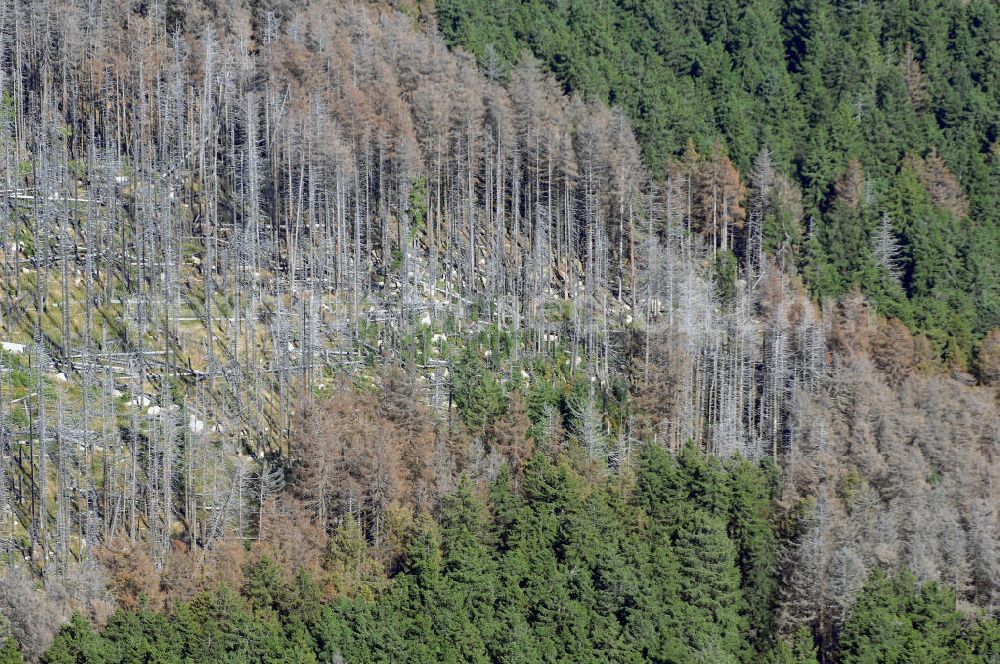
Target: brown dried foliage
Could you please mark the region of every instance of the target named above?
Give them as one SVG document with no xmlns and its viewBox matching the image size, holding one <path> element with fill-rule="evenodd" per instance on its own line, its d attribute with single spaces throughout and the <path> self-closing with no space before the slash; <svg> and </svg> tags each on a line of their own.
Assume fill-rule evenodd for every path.
<svg viewBox="0 0 1000 664">
<path fill-rule="evenodd" d="M 726 154 L 721 142 L 717 140 L 708 158 L 703 160 L 697 158 L 697 154 L 692 152 L 697 160 L 695 174 L 696 190 L 701 220 L 700 225 L 700 233 L 715 237 L 722 236 L 721 246 L 727 246 L 732 243 L 726 237 L 734 229 L 742 229 L 747 214 L 742 204 L 747 195 L 739 173 Z"/>
<path fill-rule="evenodd" d="M 1000 327 L 990 331 L 981 343 L 977 358 L 977 369 L 980 380 L 985 384 L 996 385 L 1000 384 Z"/>
<path fill-rule="evenodd" d="M 950 213 L 958 219 L 964 218 L 968 213 L 968 202 L 961 185 L 955 175 L 950 171 L 942 158 L 935 152 L 931 152 L 927 157 L 921 158 L 915 155 L 908 155 L 904 161 L 904 166 L 912 168 L 931 199 L 932 203 Z"/>
<path fill-rule="evenodd" d="M 864 173 L 860 163 L 857 159 L 851 159 L 848 165 L 845 173 L 835 185 L 835 191 L 838 202 L 843 204 L 850 208 L 857 208 L 861 203 L 863 199 L 864 189 Z"/>
<path fill-rule="evenodd" d="M 298 437 L 299 445 L 294 451 L 292 463 L 292 493 L 308 510 L 322 530 L 329 532 L 343 518 L 357 518 L 369 535 L 378 540 L 385 534 L 385 520 L 389 506 L 394 503 L 409 505 L 415 508 L 428 508 L 436 502 L 435 470 L 432 465 L 437 442 L 430 416 L 420 401 L 410 378 L 400 372 L 390 372 L 382 395 L 360 394 L 348 385 L 342 386 L 329 400 L 317 404 L 305 417 Z"/>
</svg>

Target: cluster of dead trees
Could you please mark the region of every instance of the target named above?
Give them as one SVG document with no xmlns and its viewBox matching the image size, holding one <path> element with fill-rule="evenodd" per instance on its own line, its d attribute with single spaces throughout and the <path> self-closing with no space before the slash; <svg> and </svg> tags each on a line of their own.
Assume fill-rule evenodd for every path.
<svg viewBox="0 0 1000 664">
<path fill-rule="evenodd" d="M 778 210 L 798 224 L 802 205 L 795 187 L 776 173 L 765 150 L 742 177 L 719 147 L 701 156 L 692 149 L 660 179 L 646 172 L 628 122 L 618 113 L 566 97 L 527 60 L 502 83 L 403 14 L 361 3 L 315 2 L 264 9 L 237 3 L 6 2 L 0 6 L 0 163 L 6 212 L 0 225 L 0 328 L 7 344 L 0 359 L 0 541 L 11 564 L 43 575 L 54 588 L 82 570 L 109 570 L 119 597 L 185 589 L 184 576 L 210 579 L 215 553 L 241 537 L 269 540 L 290 560 L 318 558 L 322 538 L 349 523 L 389 553 L 407 514 L 433 507 L 462 473 L 486 478 L 504 461 L 515 466 L 530 453 L 524 407 L 511 397 L 502 427 L 467 428 L 449 407 L 450 350 L 489 325 L 512 334 L 511 352 L 488 368 L 506 383 L 533 361 L 563 362 L 571 380 L 592 384 L 590 401 L 574 402 L 571 421 L 542 423 L 578 437 L 588 455 L 619 468 L 621 451 L 648 441 L 675 449 L 689 438 L 719 456 L 777 457 L 786 467 L 789 502 L 812 495 L 816 505 L 789 555 L 794 621 L 803 619 L 796 602 L 837 617 L 860 569 L 909 563 L 924 577 L 952 580 L 972 603 L 996 605 L 996 516 L 987 509 L 997 427 L 972 431 L 971 422 L 994 422 L 994 408 L 980 389 L 919 375 L 933 360 L 918 338 L 861 310 L 821 312 L 801 294 L 788 241 L 766 257 L 761 225 Z M 609 425 L 593 398 L 622 377 L 636 396 L 630 419 Z M 923 174 L 957 210 L 963 204 L 931 158 Z M 983 343 L 982 379 L 1000 381 L 996 334 Z M 804 591 L 836 566 L 841 580 L 820 598 Z M 915 526 L 929 511 L 941 516 L 929 544 Z M 725 254 L 742 257 L 732 276 L 717 268 Z M 874 359 L 856 353 L 864 330 Z M 75 601 L 94 605 L 102 595 L 87 590 Z M 6 596 L 15 598 L 20 577 L 11 572 Z M 872 473 L 852 477 L 845 459 Z"/>
<path fill-rule="evenodd" d="M 984 609 L 994 615 L 1000 598 L 1000 560 L 995 553 L 1000 521 L 992 505 L 998 476 L 997 442 L 1000 431 L 995 392 L 970 385 L 967 376 L 926 369 L 936 361 L 926 339 L 915 337 L 897 321 L 876 318 L 860 298 L 852 298 L 831 313 L 836 363 L 825 389 L 815 394 L 798 393 L 788 423 L 790 445 L 784 465 L 783 501 L 790 514 L 805 507 L 804 517 L 795 521 L 785 564 L 785 620 L 790 627 L 813 619 L 830 631 L 840 624 L 856 590 L 870 571 L 906 567 L 923 581 L 937 581 L 955 589 L 961 607 L 971 613 Z"/>
</svg>

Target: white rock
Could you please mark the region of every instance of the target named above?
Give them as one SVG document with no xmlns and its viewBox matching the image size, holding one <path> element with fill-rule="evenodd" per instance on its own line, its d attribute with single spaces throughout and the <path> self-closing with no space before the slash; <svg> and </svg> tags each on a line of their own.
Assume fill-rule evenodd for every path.
<svg viewBox="0 0 1000 664">
<path fill-rule="evenodd" d="M 145 407 L 149 406 L 151 404 L 151 400 L 147 396 L 143 395 L 130 401 L 130 405 Z"/>
<path fill-rule="evenodd" d="M 424 313 L 419 322 L 423 326 L 431 326 L 431 317 L 430 313 Z"/>
<path fill-rule="evenodd" d="M 152 405 L 147 410 L 147 414 L 153 416 L 160 416 L 162 409 L 159 405 Z"/>
<path fill-rule="evenodd" d="M 447 335 L 439 333 L 435 333 L 431 338 L 432 343 L 438 343 L 443 341 L 447 341 Z"/>
<path fill-rule="evenodd" d="M 15 355 L 19 355 L 24 353 L 25 349 L 25 344 L 14 343 L 10 342 L 0 342 L 0 347 L 4 351 L 8 352 Z"/>
<path fill-rule="evenodd" d="M 194 433 L 200 433 L 204 430 L 205 424 L 204 422 L 198 419 L 194 415 L 190 415 L 189 420 L 189 430 Z"/>
<path fill-rule="evenodd" d="M 67 378 L 65 374 L 61 372 L 60 372 L 55 375 L 55 379 L 59 382 L 67 382 Z"/>
</svg>

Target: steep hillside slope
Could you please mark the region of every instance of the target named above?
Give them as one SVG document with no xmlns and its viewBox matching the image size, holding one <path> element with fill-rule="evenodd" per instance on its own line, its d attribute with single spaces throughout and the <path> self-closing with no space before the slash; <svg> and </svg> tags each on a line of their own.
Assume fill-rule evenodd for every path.
<svg viewBox="0 0 1000 664">
<path fill-rule="evenodd" d="M 991 507 L 1000 468 L 995 388 L 942 366 L 939 339 L 914 336 L 897 320 L 884 320 L 856 293 L 818 307 L 809 299 L 787 255 L 768 243 L 770 223 L 800 224 L 806 202 L 769 149 L 757 151 L 742 177 L 721 142 L 691 150 L 666 174 L 648 172 L 626 115 L 567 95 L 528 59 L 501 76 L 448 47 L 425 15 L 366 3 L 89 3 L 68 1 L 4 5 L 0 17 L 0 146 L 7 214 L 0 223 L 0 501 L 0 540 L 8 567 L 0 608 L 27 653 L 37 656 L 73 607 L 101 623 L 114 606 L 158 609 L 222 582 L 241 584 L 240 565 L 262 554 L 333 579 L 319 593 L 388 602 L 417 571 L 413 548 L 434 532 L 459 488 L 509 486 L 524 522 L 504 521 L 498 504 L 483 547 L 493 559 L 508 551 L 495 542 L 540 519 L 560 533 L 538 545 L 560 570 L 572 600 L 599 607 L 576 583 L 566 541 L 586 552 L 602 542 L 602 522 L 547 514 L 551 473 L 580 501 L 599 490 L 593 509 L 623 513 L 618 545 L 628 549 L 643 532 L 638 561 L 688 540 L 687 561 L 714 550 L 734 601 L 718 618 L 707 604 L 685 623 L 682 654 L 717 646 L 698 639 L 723 624 L 726 657 L 753 658 L 804 627 L 831 654 L 857 591 L 872 573 L 910 568 L 918 580 L 949 583 L 967 614 L 995 613 L 1000 585 L 998 514 Z M 761 559 L 701 470 L 682 487 L 663 449 L 726 483 L 719 458 L 741 471 L 761 540 Z M 859 168 L 849 167 L 836 184 L 837 210 L 858 215 L 865 190 Z M 640 503 L 651 457 L 671 479 L 656 498 Z M 782 488 L 774 504 L 765 476 L 738 457 L 781 468 Z M 649 515 L 678 496 L 683 508 L 650 533 Z M 358 604 L 335 624 L 362 630 L 368 605 Z M 595 576 L 613 565 L 587 560 Z M 625 612 L 608 624 L 625 631 Z M 521 492 L 534 471 L 535 494 Z"/>
<path fill-rule="evenodd" d="M 800 265 L 813 295 L 836 298 L 858 285 L 886 311 L 929 337 L 935 349 L 957 364 L 969 364 L 983 335 L 1000 324 L 1000 284 L 994 267 L 1000 262 L 1000 160 L 998 154 L 1000 124 L 1000 15 L 995 2 L 938 0 L 923 3 L 675 0 L 544 2 L 540 0 L 437 0 L 436 17 L 446 38 L 474 53 L 484 68 L 502 75 L 528 51 L 556 75 L 566 89 L 618 106 L 634 121 L 646 160 L 659 175 L 693 147 L 704 152 L 720 139 L 739 170 L 747 174 L 761 148 L 771 150 L 776 168 L 801 187 L 804 216 L 797 220 L 775 215 L 762 220 L 766 242 Z M 861 197 L 845 207 L 844 173 L 856 179 Z"/>
</svg>

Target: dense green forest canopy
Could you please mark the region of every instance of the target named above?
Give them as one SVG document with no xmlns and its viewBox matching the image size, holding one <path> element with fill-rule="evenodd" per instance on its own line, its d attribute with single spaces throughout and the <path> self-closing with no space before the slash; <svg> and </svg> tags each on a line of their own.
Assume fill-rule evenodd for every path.
<svg viewBox="0 0 1000 664">
<path fill-rule="evenodd" d="M 803 221 L 790 225 L 776 214 L 764 223 L 771 250 L 786 242 L 815 296 L 836 297 L 859 285 L 887 315 L 895 316 L 929 337 L 936 350 L 959 364 L 967 363 L 985 332 L 1000 325 L 1000 146 L 1000 8 L 990 1 L 883 2 L 774 0 L 570 0 L 437 0 L 438 25 L 450 43 L 472 51 L 488 73 L 502 78 L 529 52 L 556 75 L 566 89 L 622 108 L 632 121 L 650 167 L 665 178 L 690 149 L 706 154 L 718 139 L 741 174 L 750 174 L 756 155 L 766 147 L 777 167 L 795 180 L 802 192 Z"/>
</svg>

